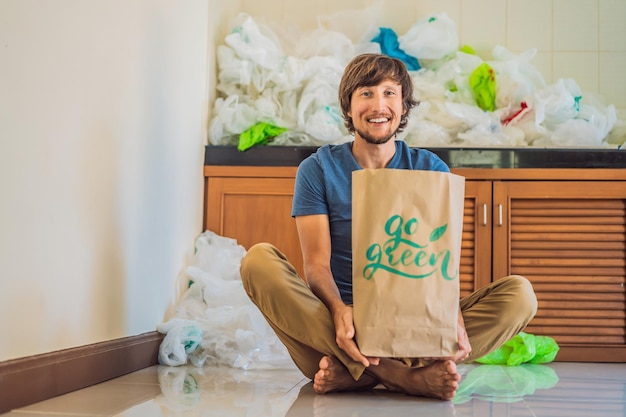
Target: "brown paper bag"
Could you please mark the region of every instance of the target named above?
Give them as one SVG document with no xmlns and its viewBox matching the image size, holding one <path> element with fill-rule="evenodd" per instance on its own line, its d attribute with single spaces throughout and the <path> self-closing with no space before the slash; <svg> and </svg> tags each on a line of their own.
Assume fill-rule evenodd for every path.
<svg viewBox="0 0 626 417">
<path fill-rule="evenodd" d="M 353 310 L 357 344 L 364 355 L 378 357 L 403 357 L 408 358 L 453 356 L 458 350 L 457 326 L 459 303 L 459 271 L 464 202 L 464 178 L 450 173 L 394 169 L 366 169 L 352 172 L 352 185 Z"/>
</svg>

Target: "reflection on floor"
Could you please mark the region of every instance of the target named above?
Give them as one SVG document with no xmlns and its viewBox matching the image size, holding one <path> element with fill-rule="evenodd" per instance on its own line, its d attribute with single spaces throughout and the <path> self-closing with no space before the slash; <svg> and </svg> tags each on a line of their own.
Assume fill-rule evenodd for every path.
<svg viewBox="0 0 626 417">
<path fill-rule="evenodd" d="M 575 417 L 626 417 L 626 364 L 553 363 L 546 365 L 524 365 L 513 367 L 494 365 L 462 365 L 458 367 L 463 377 L 460 388 L 454 400 L 446 402 L 390 393 L 383 389 L 377 389 L 369 392 L 316 395 L 309 380 L 305 378 L 295 369 L 243 371 L 239 369 L 221 368 L 168 367 L 156 366 L 72 393 L 16 410 L 3 416 L 19 417 L 48 415 L 61 416 L 94 416 L 139 417 L 164 416 L 328 417 L 405 416 L 436 417 L 558 417 L 562 416 Z"/>
</svg>

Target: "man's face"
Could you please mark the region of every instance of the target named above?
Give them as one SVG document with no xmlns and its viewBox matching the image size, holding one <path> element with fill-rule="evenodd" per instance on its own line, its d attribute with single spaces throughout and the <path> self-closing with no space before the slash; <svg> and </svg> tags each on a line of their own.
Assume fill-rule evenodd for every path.
<svg viewBox="0 0 626 417">
<path fill-rule="evenodd" d="M 382 144 L 387 142 L 394 137 L 400 124 L 401 118 L 405 112 L 403 105 L 401 85 L 388 79 L 375 86 L 367 87 L 359 87 L 352 94 L 349 115 L 352 119 L 355 130 L 355 135 L 372 144 Z"/>
</svg>

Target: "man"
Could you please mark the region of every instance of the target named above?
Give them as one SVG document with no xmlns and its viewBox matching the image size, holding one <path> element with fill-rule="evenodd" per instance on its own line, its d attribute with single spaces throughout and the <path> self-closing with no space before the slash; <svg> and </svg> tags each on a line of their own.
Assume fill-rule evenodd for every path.
<svg viewBox="0 0 626 417">
<path fill-rule="evenodd" d="M 286 347 L 298 368 L 313 381 L 316 393 L 370 389 L 380 384 L 393 391 L 448 400 L 454 398 L 460 379 L 455 363 L 476 359 L 494 350 L 522 330 L 534 316 L 537 306 L 536 298 L 529 281 L 519 275 L 501 279 L 461 300 L 458 321 L 458 354 L 449 358 L 379 358 L 365 357 L 356 345 L 352 309 L 351 202 L 351 171 L 365 168 L 378 169 L 387 168 L 450 171 L 444 162 L 428 151 L 409 148 L 405 142 L 396 140 L 396 134 L 406 126 L 410 110 L 416 105 L 411 78 L 402 62 L 384 55 L 364 54 L 353 59 L 346 68 L 339 87 L 339 97 L 346 126 L 354 136 L 354 141 L 340 145 L 324 145 L 300 164 L 296 178 L 292 214 L 295 218 L 303 256 L 305 277 L 301 280 L 293 267 L 278 249 L 266 243 L 254 245 L 242 261 L 241 272 L 244 288 Z"/>
</svg>

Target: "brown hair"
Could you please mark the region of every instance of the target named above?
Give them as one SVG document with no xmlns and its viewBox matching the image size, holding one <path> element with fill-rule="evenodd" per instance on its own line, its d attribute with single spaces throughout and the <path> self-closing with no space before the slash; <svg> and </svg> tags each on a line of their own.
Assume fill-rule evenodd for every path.
<svg viewBox="0 0 626 417">
<path fill-rule="evenodd" d="M 361 87 L 368 87 L 377 85 L 384 80 L 389 79 L 401 85 L 402 91 L 403 107 L 405 112 L 401 119 L 398 131 L 399 133 L 407 126 L 409 111 L 419 103 L 413 98 L 413 85 L 412 80 L 403 62 L 395 58 L 380 54 L 362 54 L 355 57 L 345 68 L 339 87 L 339 101 L 343 115 L 345 125 L 350 133 L 354 133 L 355 129 L 351 118 L 348 114 L 350 110 L 351 98 L 355 90 Z"/>
</svg>

